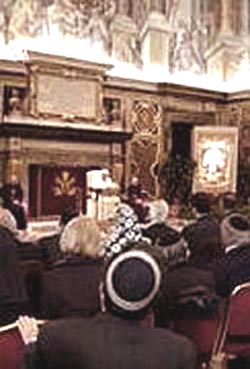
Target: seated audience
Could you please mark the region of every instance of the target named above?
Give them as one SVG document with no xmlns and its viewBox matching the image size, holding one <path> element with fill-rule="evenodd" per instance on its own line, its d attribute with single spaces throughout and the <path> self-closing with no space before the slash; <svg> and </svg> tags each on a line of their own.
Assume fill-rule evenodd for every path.
<svg viewBox="0 0 250 369">
<path fill-rule="evenodd" d="M 168 214 L 168 206 L 164 199 L 160 199 L 153 201 L 149 204 L 149 210 L 147 218 L 146 217 L 147 222 L 142 226 L 142 230 L 143 236 L 150 239 L 154 247 L 161 253 L 164 258 L 165 263 L 167 263 L 168 267 L 187 261 L 190 253 L 186 243 L 179 233 L 179 232 L 172 228 L 167 225 L 166 222 Z"/>
<path fill-rule="evenodd" d="M 98 256 L 100 249 L 100 231 L 95 221 L 85 216 L 80 216 L 71 220 L 65 228 L 60 239 L 60 249 L 63 255 L 62 259 L 54 263 L 50 270 L 43 272 L 41 284 L 41 309 L 43 318 L 54 319 L 72 316 L 92 316 L 100 310 L 98 290 L 100 279 L 100 273 L 102 262 Z"/>
<path fill-rule="evenodd" d="M 162 287 L 162 295 L 158 310 L 157 320 L 159 325 L 167 326 L 171 320 L 187 318 L 196 319 L 210 318 L 210 317 L 215 316 L 218 310 L 220 299 L 216 293 L 215 282 L 215 278 L 212 270 L 198 267 L 187 263 L 183 263 L 176 266 L 176 267 L 166 270 L 163 280 Z"/>
<path fill-rule="evenodd" d="M 147 315 L 157 295 L 161 280 L 161 273 L 157 263 L 150 255 L 143 251 L 134 250 L 123 253 L 112 260 L 104 272 L 102 299 L 106 309 L 105 313 L 91 319 L 79 319 L 63 320 L 49 323 L 42 327 L 36 340 L 37 330 L 32 320 L 29 324 L 28 318 L 20 318 L 19 323 L 20 330 L 25 342 L 29 344 L 26 357 L 26 368 L 61 369 L 66 368 L 83 369 L 120 368 L 127 369 L 131 368 L 158 369 L 164 368 L 173 369 L 194 369 L 196 364 L 194 347 L 189 340 L 164 329 L 143 326 L 141 322 Z"/>
<path fill-rule="evenodd" d="M 232 215 L 240 216 L 240 214 L 236 209 L 237 200 L 235 194 L 230 192 L 225 192 L 227 193 L 223 194 L 223 217 L 221 221 L 220 230 L 221 228 L 221 234 L 226 227 L 227 229 L 227 226 L 229 218 L 231 218 Z M 222 248 L 225 248 L 226 246 L 222 243 Z M 222 240 L 223 240 L 223 234 L 222 236 Z"/>
<path fill-rule="evenodd" d="M 224 216 L 229 215 L 234 212 L 237 204 L 237 199 L 235 194 L 231 192 L 225 192 L 222 196 L 222 204 Z"/>
<path fill-rule="evenodd" d="M 17 319 L 20 314 L 27 313 L 28 305 L 28 299 L 20 268 L 17 252 L 16 243 L 11 233 L 4 227 L 0 226 L 0 324 L 3 325 L 11 322 Z"/>
<path fill-rule="evenodd" d="M 224 223 L 222 229 L 222 241 L 225 248 L 225 255 L 215 262 L 214 269 L 216 282 L 217 293 L 224 297 L 228 296 L 238 284 L 250 281 L 250 223 L 248 218 L 239 214 L 231 214 Z"/>
<path fill-rule="evenodd" d="M 183 235 L 188 244 L 191 254 L 189 262 L 194 265 L 204 266 L 209 266 L 213 261 L 215 259 L 221 255 L 221 251 L 220 228 L 219 224 L 214 217 L 210 214 L 210 202 L 208 197 L 206 193 L 199 192 L 193 195 L 192 201 L 192 205 L 196 213 L 197 219 L 191 224 L 187 226 L 183 229 Z"/>
</svg>

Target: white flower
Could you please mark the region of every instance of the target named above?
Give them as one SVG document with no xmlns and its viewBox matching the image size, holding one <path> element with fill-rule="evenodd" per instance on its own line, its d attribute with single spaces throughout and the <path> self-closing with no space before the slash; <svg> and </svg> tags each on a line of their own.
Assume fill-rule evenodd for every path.
<svg viewBox="0 0 250 369">
<path fill-rule="evenodd" d="M 127 229 L 132 228 L 132 227 L 134 224 L 133 220 L 130 218 L 128 218 L 125 223 L 125 228 Z"/>
<path fill-rule="evenodd" d="M 115 244 L 111 247 L 111 251 L 114 253 L 118 253 L 121 252 L 122 249 L 120 245 L 116 243 L 117 244 Z"/>
<path fill-rule="evenodd" d="M 126 233 L 126 238 L 130 241 L 134 239 L 136 234 L 135 233 L 134 231 L 130 230 Z"/>
<path fill-rule="evenodd" d="M 141 236 L 139 232 L 137 235 L 136 234 L 134 238 L 135 242 L 138 242 L 141 238 Z"/>
<path fill-rule="evenodd" d="M 119 243 L 121 246 L 122 247 L 126 245 L 127 241 L 128 240 L 124 237 L 122 237 L 119 241 Z"/>
</svg>

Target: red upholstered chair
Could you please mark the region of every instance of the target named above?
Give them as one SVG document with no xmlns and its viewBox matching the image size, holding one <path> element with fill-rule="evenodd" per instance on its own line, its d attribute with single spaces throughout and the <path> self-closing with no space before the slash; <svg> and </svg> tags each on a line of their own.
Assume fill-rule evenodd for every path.
<svg viewBox="0 0 250 369">
<path fill-rule="evenodd" d="M 17 327 L 15 323 L 10 325 L 0 328 L 0 369 L 20 369 L 22 363 L 25 347 Z"/>
<path fill-rule="evenodd" d="M 220 342 L 218 342 L 218 346 L 220 350 L 226 352 L 229 356 L 250 357 L 250 314 L 249 316 L 250 308 L 250 282 L 242 284 L 236 287 L 232 293 L 229 299 L 227 308 L 225 313 L 225 317 L 223 326 L 221 327 Z"/>
<path fill-rule="evenodd" d="M 191 339 L 195 344 L 197 348 L 199 356 L 201 362 L 208 361 L 211 355 L 218 327 L 219 322 L 219 318 L 216 316 L 210 318 L 204 319 L 198 319 L 194 318 L 184 319 L 174 321 L 173 327 L 174 331 L 187 337 Z"/>
<path fill-rule="evenodd" d="M 184 320 L 186 319 L 175 321 L 174 328 L 175 331 L 190 338 L 196 345 L 200 354 L 208 356 L 211 354 L 218 327 L 218 319 L 219 318 L 215 317 L 210 319 L 190 319 Z"/>
<path fill-rule="evenodd" d="M 248 361 L 250 357 L 250 321 L 249 317 L 250 303 L 250 281 L 236 287 L 229 298 L 225 303 L 217 333 L 213 349 L 213 354 L 209 368 L 225 367 L 224 366 L 228 358 L 246 358 Z"/>
</svg>

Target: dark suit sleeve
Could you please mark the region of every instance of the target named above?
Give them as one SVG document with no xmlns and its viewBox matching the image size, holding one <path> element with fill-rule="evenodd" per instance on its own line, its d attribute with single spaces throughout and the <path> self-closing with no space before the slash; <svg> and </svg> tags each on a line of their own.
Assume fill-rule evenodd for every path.
<svg viewBox="0 0 250 369">
<path fill-rule="evenodd" d="M 25 358 L 24 359 L 25 365 L 24 369 L 43 369 L 47 368 L 47 357 L 49 345 L 48 334 L 47 330 L 45 327 L 41 327 L 39 333 L 36 343 L 32 343 L 26 346 Z"/>
<path fill-rule="evenodd" d="M 27 344 L 24 359 L 24 363 L 21 369 L 43 369 L 42 359 L 39 352 L 38 345 L 35 343 L 33 343 L 28 345 Z"/>
<path fill-rule="evenodd" d="M 226 256 L 214 263 L 214 272 L 216 288 L 216 292 L 219 296 L 224 297 L 226 297 L 230 295 L 230 279 L 227 271 L 226 262 Z"/>
</svg>

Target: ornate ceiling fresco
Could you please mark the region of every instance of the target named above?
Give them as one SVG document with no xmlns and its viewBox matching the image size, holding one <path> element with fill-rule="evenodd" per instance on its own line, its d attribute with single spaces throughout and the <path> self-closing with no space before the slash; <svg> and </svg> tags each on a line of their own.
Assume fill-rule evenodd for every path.
<svg viewBox="0 0 250 369">
<path fill-rule="evenodd" d="M 148 80 L 178 82 L 184 84 L 198 84 L 216 89 L 241 89 L 249 71 L 249 47 L 250 43 L 249 18 L 250 0 L 244 0 L 91 0 L 0 0 L 0 39 L 3 58 L 17 59 L 23 57 L 22 50 L 29 49 L 55 54 L 112 63 L 118 75 L 131 73 L 130 77 Z M 126 65 L 126 72 L 122 73 Z M 151 69 L 152 73 L 147 72 Z"/>
</svg>

